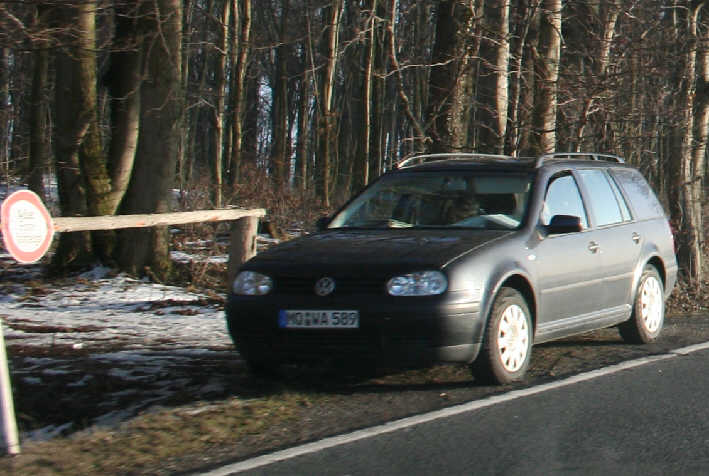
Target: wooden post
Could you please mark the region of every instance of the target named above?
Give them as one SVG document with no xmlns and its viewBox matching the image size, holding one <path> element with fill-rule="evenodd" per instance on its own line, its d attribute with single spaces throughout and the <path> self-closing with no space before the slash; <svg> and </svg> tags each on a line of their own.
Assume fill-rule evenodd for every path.
<svg viewBox="0 0 709 476">
<path fill-rule="evenodd" d="M 258 216 L 246 216 L 232 222 L 231 229 L 231 236 L 229 248 L 229 259 L 227 273 L 227 289 L 231 290 L 233 280 L 240 266 L 245 262 L 256 254 L 256 240 L 258 225 Z"/>
</svg>

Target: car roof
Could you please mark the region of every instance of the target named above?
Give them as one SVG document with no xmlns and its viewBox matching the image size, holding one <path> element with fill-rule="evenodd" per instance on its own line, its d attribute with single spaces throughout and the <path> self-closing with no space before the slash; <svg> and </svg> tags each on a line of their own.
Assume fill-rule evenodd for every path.
<svg viewBox="0 0 709 476">
<path fill-rule="evenodd" d="M 396 164 L 395 170 L 427 171 L 436 170 L 470 170 L 531 171 L 552 165 L 556 168 L 576 168 L 580 165 L 585 166 L 598 166 L 621 165 L 625 163 L 621 157 L 614 155 L 589 152 L 573 152 L 571 153 L 555 153 L 545 154 L 538 157 L 517 157 L 502 155 L 467 153 L 453 153 L 416 155 L 403 159 Z"/>
</svg>

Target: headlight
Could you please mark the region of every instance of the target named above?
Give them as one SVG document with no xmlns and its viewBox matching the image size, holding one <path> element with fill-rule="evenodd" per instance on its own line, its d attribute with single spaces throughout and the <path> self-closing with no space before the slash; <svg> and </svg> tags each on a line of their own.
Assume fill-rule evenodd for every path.
<svg viewBox="0 0 709 476">
<path fill-rule="evenodd" d="M 243 271 L 237 275 L 233 283 L 232 289 L 235 295 L 266 295 L 273 289 L 273 282 L 270 277 L 257 272 L 249 271 Z"/>
<path fill-rule="evenodd" d="M 441 294 L 446 291 L 448 283 L 446 276 L 442 273 L 438 271 L 425 271 L 423 272 L 417 272 L 391 278 L 387 283 L 387 290 L 390 295 L 395 296 L 419 296 L 436 295 Z"/>
</svg>

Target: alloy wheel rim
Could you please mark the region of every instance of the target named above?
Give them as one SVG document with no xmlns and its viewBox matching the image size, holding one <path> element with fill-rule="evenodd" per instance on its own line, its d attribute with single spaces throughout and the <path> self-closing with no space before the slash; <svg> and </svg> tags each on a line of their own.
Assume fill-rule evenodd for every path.
<svg viewBox="0 0 709 476">
<path fill-rule="evenodd" d="M 511 372 L 516 372 L 522 368 L 526 360 L 527 355 L 529 351 L 529 336 L 528 321 L 524 311 L 519 305 L 511 305 L 506 308 L 503 313 L 500 322 L 497 342 L 500 359 L 502 364 L 506 371 Z"/>
<path fill-rule="evenodd" d="M 662 289 L 658 281 L 655 277 L 651 276 L 644 281 L 642 288 L 640 297 L 641 315 L 642 321 L 647 331 L 653 333 L 657 331 L 661 325 L 663 309 Z"/>
</svg>

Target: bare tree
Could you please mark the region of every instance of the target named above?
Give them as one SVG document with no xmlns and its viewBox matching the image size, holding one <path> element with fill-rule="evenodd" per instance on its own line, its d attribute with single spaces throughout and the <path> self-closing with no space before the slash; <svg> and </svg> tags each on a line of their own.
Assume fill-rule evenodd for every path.
<svg viewBox="0 0 709 476">
<path fill-rule="evenodd" d="M 233 23 L 232 52 L 232 63 L 234 67 L 231 84 L 231 122 L 232 126 L 231 143 L 231 149 L 229 159 L 229 181 L 232 186 L 236 183 L 239 177 L 239 170 L 242 160 L 244 141 L 244 117 L 247 106 L 246 97 L 247 86 L 246 78 L 251 47 L 252 13 L 252 0 L 232 0 Z"/>
<path fill-rule="evenodd" d="M 132 169 L 137 137 L 137 112 L 139 105 L 134 98 L 140 83 L 140 58 L 131 53 L 131 42 L 120 43 L 122 50 L 113 56 L 113 70 L 108 89 L 112 94 L 113 125 L 109 149 L 105 147 L 106 141 L 103 135 L 102 114 L 99 110 L 99 95 L 97 22 L 100 9 L 98 2 L 65 3 L 48 12 L 56 12 L 61 34 L 57 38 L 59 46 L 56 55 L 55 134 L 55 160 L 60 191 L 60 203 L 63 214 L 67 216 L 88 215 L 110 215 L 116 212 L 127 188 Z M 58 250 L 53 259 L 54 268 L 79 265 L 98 259 L 110 262 L 114 244 L 113 235 L 104 231 L 91 234 L 61 235 Z M 122 9 L 120 5 L 117 10 L 117 38 L 121 41 L 136 36 L 127 17 L 135 19 L 135 12 Z M 35 66 L 36 81 L 43 86 L 47 81 L 42 79 L 47 64 L 38 60 Z M 42 180 L 42 172 L 34 180 Z"/>
<path fill-rule="evenodd" d="M 140 126 L 142 70 L 144 55 L 140 44 L 142 35 L 136 4 L 126 3 L 116 5 L 114 47 L 110 54 L 110 68 L 105 76 L 106 84 L 109 92 L 111 116 L 110 120 L 111 132 L 108 154 L 108 165 L 111 187 L 107 201 L 107 213 L 116 213 L 127 190 L 132 173 L 139 136 Z"/>
<path fill-rule="evenodd" d="M 330 208 L 331 191 L 331 180 L 333 157 L 337 148 L 335 143 L 337 123 L 335 115 L 334 100 L 335 84 L 339 55 L 339 43 L 340 21 L 344 4 L 342 0 L 333 0 L 327 10 L 327 32 L 323 40 L 323 50 L 326 62 L 320 86 L 319 100 L 320 128 L 322 135 L 319 154 L 319 195 L 325 208 Z"/>
<path fill-rule="evenodd" d="M 521 0 L 516 11 L 516 18 L 513 22 L 511 52 L 510 62 L 508 66 L 510 75 L 508 95 L 508 117 L 509 126 L 506 130 L 506 149 L 508 153 L 514 156 L 518 155 L 521 149 L 527 148 L 522 145 L 528 141 L 522 137 L 528 137 L 528 134 L 523 134 L 523 129 L 528 130 L 526 117 L 535 83 L 533 69 L 529 69 L 532 74 L 525 72 L 526 60 L 530 55 L 529 41 L 531 37 L 535 37 L 537 29 L 535 25 L 538 19 L 537 11 L 540 0 Z"/>
<path fill-rule="evenodd" d="M 438 5 L 436 28 L 436 36 L 432 56 L 433 67 L 431 71 L 427 117 L 428 133 L 432 141 L 431 152 L 447 152 L 467 149 L 472 141 L 469 136 L 473 105 L 471 101 L 474 77 L 471 63 L 479 48 L 479 35 L 475 34 L 476 20 L 479 16 L 478 1 L 443 0 Z"/>
<path fill-rule="evenodd" d="M 123 212 L 128 213 L 168 212 L 171 189 L 175 182 L 175 172 L 180 150 L 181 121 L 183 104 L 182 85 L 182 37 L 182 4 L 180 0 L 157 0 L 146 4 L 143 19 L 146 33 L 142 46 L 146 59 L 146 78 L 141 89 L 142 111 L 136 162 L 131 182 L 123 204 Z M 168 234 L 165 227 L 146 230 L 126 230 L 120 233 L 120 247 L 118 258 L 122 267 L 136 274 L 143 274 L 147 270 L 160 279 L 164 279 L 169 275 L 170 269 Z"/>
<path fill-rule="evenodd" d="M 29 188 L 35 192 L 46 202 L 46 198 L 44 183 L 44 178 L 48 175 L 51 150 L 50 136 L 48 124 L 49 110 L 47 91 L 49 90 L 49 51 L 50 43 L 45 35 L 37 35 L 32 38 L 33 48 L 34 71 L 32 76 L 30 137 L 30 151 L 29 155 L 30 169 L 28 179 Z M 38 5 L 35 10 L 34 29 L 43 29 L 48 20 L 47 16 L 51 13 L 51 9 Z M 7 140 L 6 136 L 7 132 L 3 133 L 3 127 L 0 125 L 0 133 L 4 136 L 0 142 Z M 6 100 L 1 99 L 0 108 L 6 106 Z M 7 65 L 2 69 L 6 71 Z"/>
<path fill-rule="evenodd" d="M 543 0 L 540 12 L 541 18 L 539 43 L 535 51 L 536 60 L 535 64 L 536 74 L 534 112 L 533 117 L 533 142 L 532 147 L 536 154 L 555 150 L 556 141 L 557 93 L 561 50 L 562 0 Z"/>
<path fill-rule="evenodd" d="M 280 0 L 280 15 L 274 15 L 275 19 L 281 18 L 277 27 L 278 35 L 278 41 L 275 50 L 275 65 L 272 83 L 271 129 L 272 133 L 270 160 L 272 181 L 276 187 L 282 187 L 288 183 L 289 176 L 290 146 L 289 107 L 289 82 L 288 63 L 291 55 L 288 34 L 288 16 L 291 11 L 290 0 Z"/>
<path fill-rule="evenodd" d="M 224 143 L 225 107 L 228 88 L 226 82 L 229 33 L 229 23 L 231 15 L 231 0 L 222 0 L 221 9 L 219 13 L 217 28 L 217 40 L 216 51 L 217 57 L 214 76 L 214 85 L 215 97 L 212 112 L 212 132 L 210 137 L 211 143 L 210 149 L 213 156 L 212 167 L 214 180 L 213 195 L 214 207 L 221 208 L 223 204 L 222 196 L 223 192 L 224 156 Z"/>
<path fill-rule="evenodd" d="M 702 198 L 705 172 L 705 163 L 707 135 L 709 130 L 709 97 L 705 87 L 709 78 L 709 67 L 706 62 L 709 57 L 706 43 L 708 38 L 706 33 L 699 37 L 698 26 L 705 2 L 693 2 L 687 18 L 687 31 L 689 46 L 686 53 L 684 77 L 684 86 L 681 93 L 685 131 L 680 153 L 679 195 L 681 202 L 681 224 L 683 241 L 679 259 L 695 288 L 701 288 L 703 275 L 702 248 L 704 231 L 703 222 Z M 698 64 L 700 69 L 697 77 Z"/>
<path fill-rule="evenodd" d="M 74 25 L 69 34 L 60 38 L 66 44 L 56 54 L 56 94 L 55 101 L 57 125 L 55 131 L 57 177 L 59 186 L 61 211 L 66 216 L 82 216 L 94 214 L 97 203 L 88 198 L 96 198 L 101 187 L 98 183 L 101 178 L 92 164 L 101 162 L 101 155 L 97 110 L 96 82 L 96 3 L 87 2 L 80 5 L 66 4 L 56 13 L 63 25 Z M 59 245 L 53 259 L 53 267 L 58 268 L 86 265 L 94 260 L 92 239 L 88 232 L 60 235 Z M 98 187 L 91 192 L 92 184 Z M 88 209 L 91 202 L 94 210 Z"/>
<path fill-rule="evenodd" d="M 487 0 L 484 7 L 484 27 L 482 31 L 481 60 L 479 66 L 477 93 L 478 108 L 476 126 L 479 131 L 478 149 L 483 152 L 488 152 L 502 154 L 505 150 L 510 102 L 509 98 L 509 71 L 512 64 L 510 38 L 510 12 L 511 8 L 509 0 Z"/>
<path fill-rule="evenodd" d="M 10 70 L 9 66 L 10 48 L 0 46 L 0 172 L 3 172 L 7 178 L 9 171 L 7 165 L 9 161 L 9 138 L 10 132 L 11 110 L 9 101 L 10 83 Z"/>
</svg>

